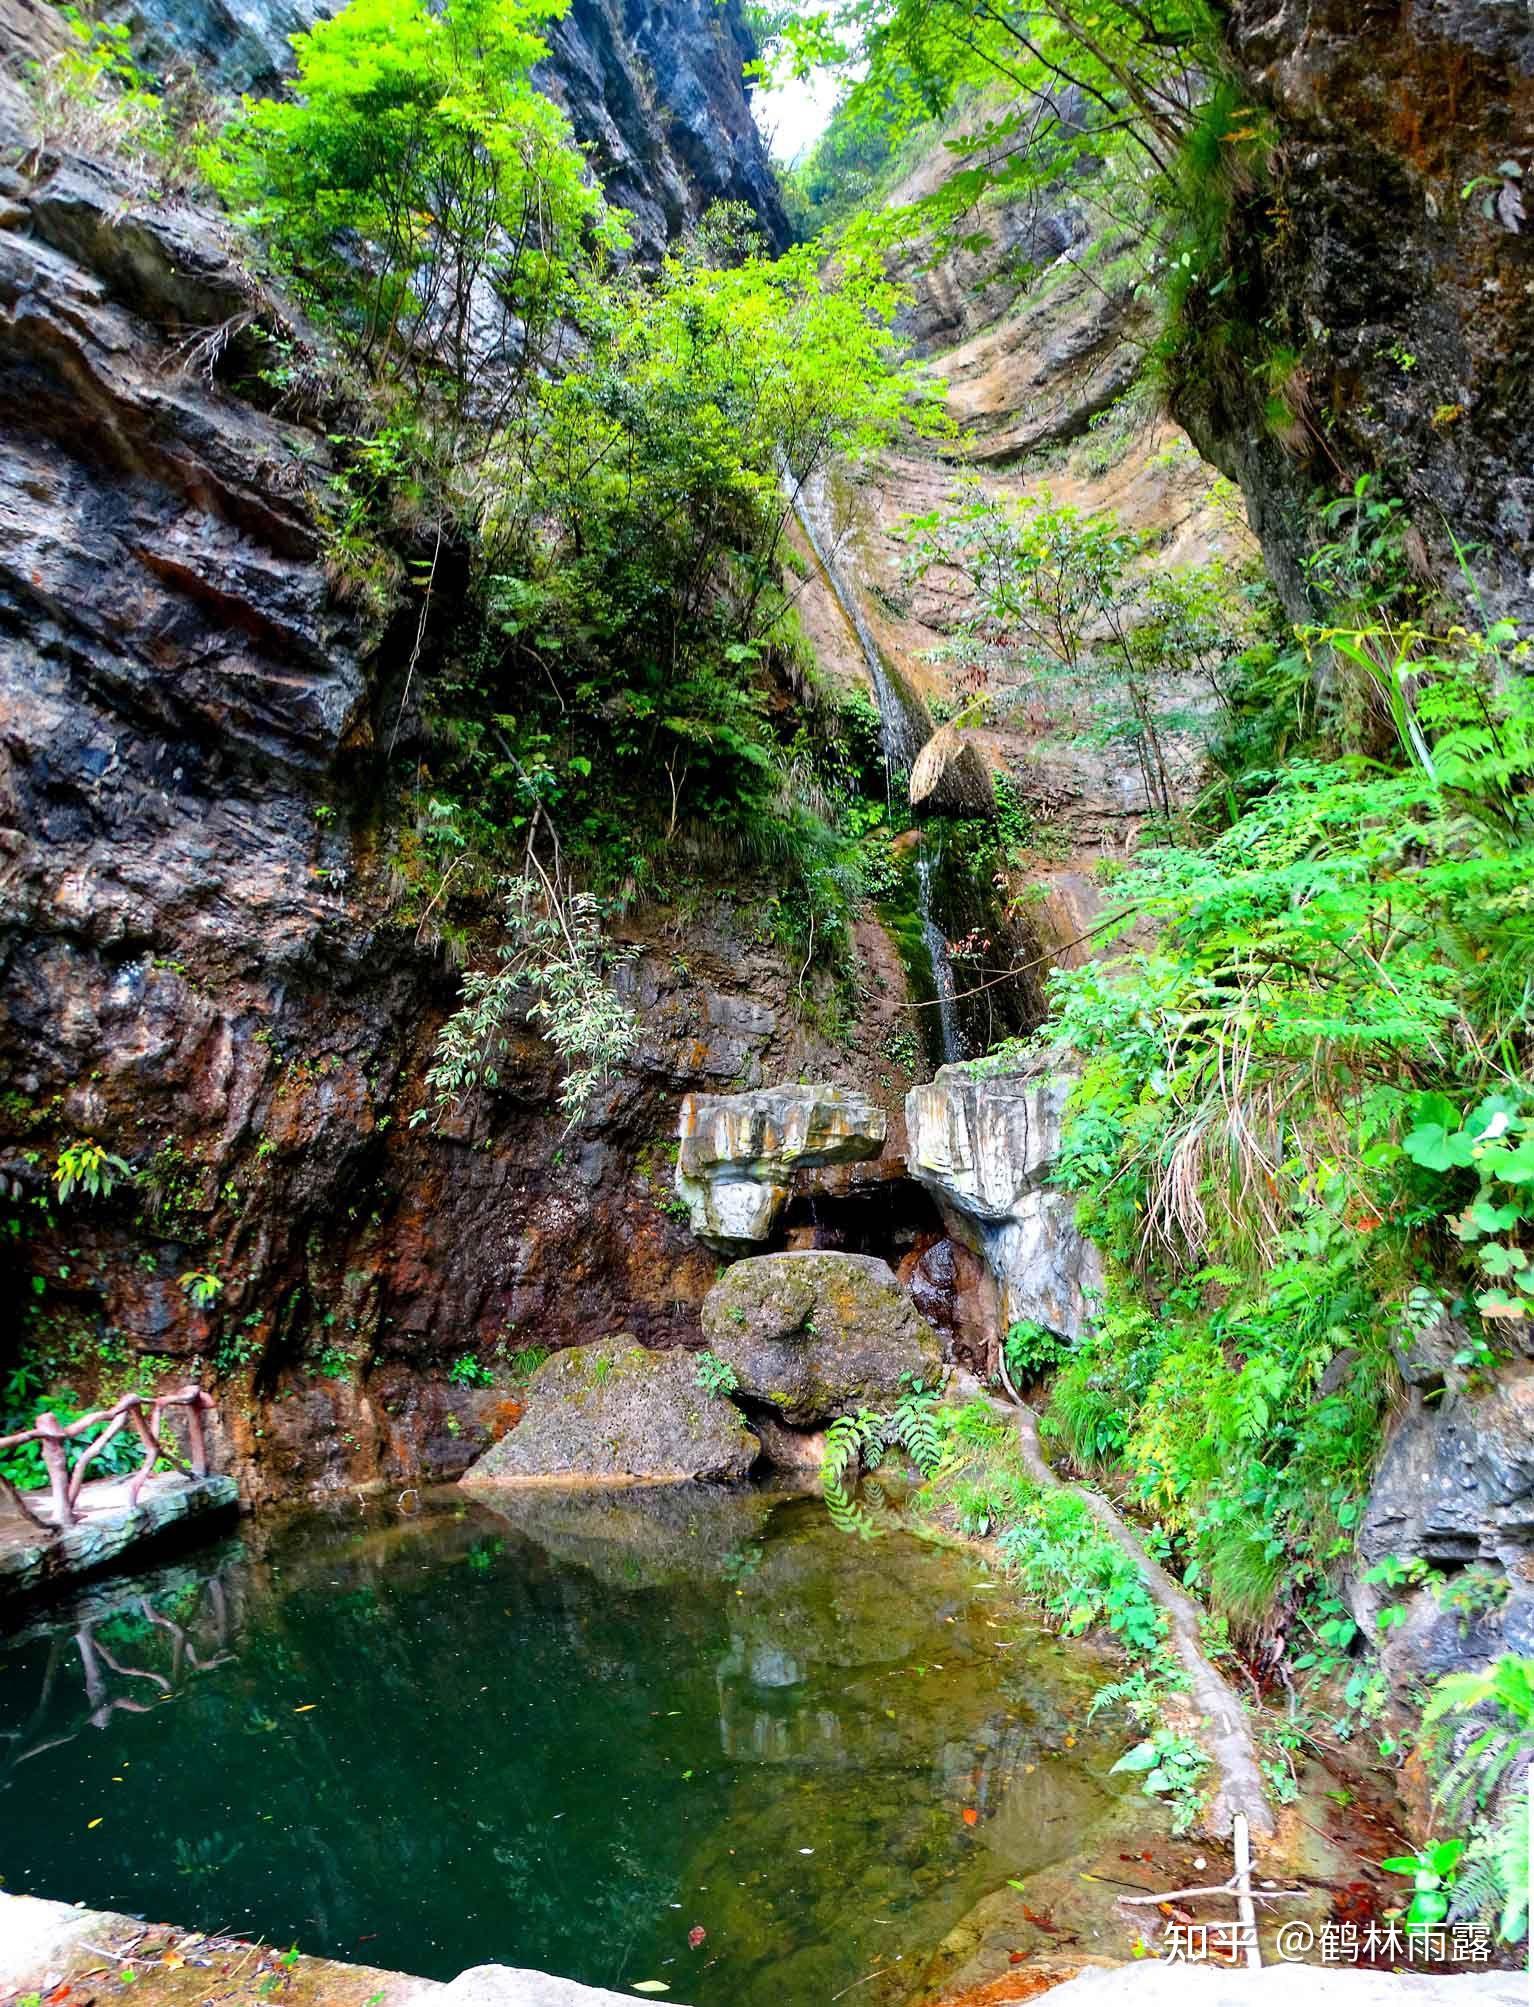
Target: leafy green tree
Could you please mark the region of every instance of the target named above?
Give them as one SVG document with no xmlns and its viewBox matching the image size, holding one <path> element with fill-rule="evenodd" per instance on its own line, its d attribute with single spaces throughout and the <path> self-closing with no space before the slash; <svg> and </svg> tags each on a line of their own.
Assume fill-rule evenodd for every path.
<svg viewBox="0 0 1534 2007">
<path fill-rule="evenodd" d="M 1050 0 L 1025 6 L 1017 0 L 836 0 L 817 6 L 811 1 L 781 30 L 779 59 L 804 71 L 815 65 L 841 65 L 850 79 L 840 144 L 849 150 L 858 125 L 893 139 L 968 104 L 964 140 L 953 140 L 954 172 L 919 205 L 922 225 L 973 236 L 977 206 L 990 193 L 1024 196 L 1069 182 L 1075 196 L 1121 224 L 1132 220 L 1154 239 L 1156 208 L 1177 210 L 1187 197 L 1185 149 L 1217 94 L 1218 11 L 1201 0 L 1095 0 Z"/>
<path fill-rule="evenodd" d="M 247 102 L 211 163 L 216 178 L 314 301 L 336 314 L 365 366 L 377 375 L 435 380 L 457 409 L 489 397 L 493 416 L 509 408 L 566 305 L 585 246 L 621 243 L 618 221 L 606 212 L 562 112 L 532 83 L 532 69 L 548 52 L 539 31 L 563 11 L 564 0 L 453 0 L 438 12 L 419 0 L 352 0 L 335 17 L 293 38 L 298 72 L 282 99 Z"/>
<path fill-rule="evenodd" d="M 935 567 L 960 575 L 970 588 L 970 610 L 958 626 L 961 634 L 986 645 L 992 666 L 1011 664 L 1015 674 L 1057 673 L 1094 699 L 1105 738 L 1127 740 L 1137 756 L 1149 810 L 1171 820 L 1177 809 L 1177 785 L 1167 751 L 1168 734 L 1192 721 L 1165 708 L 1169 683 L 1197 666 L 1219 695 L 1243 638 L 1241 612 L 1231 581 L 1218 566 L 1149 569 L 1149 542 L 1110 511 L 1087 513 L 1057 502 L 1048 491 L 1014 500 L 996 499 L 972 484 L 968 501 L 908 521 L 909 573 L 919 578 Z"/>
<path fill-rule="evenodd" d="M 582 354 L 565 373 L 540 384 L 526 423 L 487 454 L 483 548 L 488 637 L 469 690 L 449 692 L 454 709 L 498 721 L 458 736 L 494 817 L 523 822 L 541 808 L 612 885 L 643 871 L 645 858 L 704 829 L 709 843 L 734 839 L 759 860 L 798 856 L 819 874 L 824 850 L 788 786 L 789 753 L 775 722 L 771 693 L 793 647 L 780 569 L 793 489 L 831 461 L 866 457 L 911 421 L 929 427 L 941 421 L 929 386 L 902 364 L 889 324 L 898 296 L 874 261 L 826 273 L 807 251 L 772 262 L 751 255 L 724 268 L 679 255 L 651 281 L 629 275 L 587 300 Z"/>
</svg>

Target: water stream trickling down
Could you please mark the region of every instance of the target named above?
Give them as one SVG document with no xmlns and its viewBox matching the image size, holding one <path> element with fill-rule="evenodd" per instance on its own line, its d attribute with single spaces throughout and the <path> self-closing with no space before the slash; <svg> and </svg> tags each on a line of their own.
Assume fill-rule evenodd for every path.
<svg viewBox="0 0 1534 2007">
<path fill-rule="evenodd" d="M 946 936 L 933 917 L 931 895 L 932 858 L 924 846 L 917 857 L 917 911 L 932 967 L 943 1062 L 952 1063 L 967 1056 L 957 1001 L 953 967 Z"/>
<path fill-rule="evenodd" d="M 835 559 L 834 542 L 826 517 L 827 501 L 825 483 L 801 483 L 785 472 L 784 483 L 797 519 L 831 591 L 859 645 L 875 695 L 888 791 L 892 792 L 897 779 L 905 780 L 933 729 L 924 706 L 905 689 L 897 673 L 887 661 Z M 954 973 L 946 934 L 934 917 L 932 902 L 932 861 L 924 846 L 918 857 L 916 874 L 917 912 L 932 971 L 943 1063 L 952 1063 L 967 1056 L 957 1001 Z"/>
<path fill-rule="evenodd" d="M 108 1582 L 37 1618 L 0 1656 L 0 1870 L 5 1887 L 442 1979 L 480 1961 L 536 1968 L 607 1987 L 657 1989 L 692 2007 L 819 2007 L 884 1964 L 893 1986 L 861 1986 L 859 1999 L 894 2007 L 948 1931 L 1009 1877 L 1057 1870 L 1073 1886 L 1082 1849 L 1112 1845 L 1137 1804 L 1108 1773 L 1123 1736 L 1085 1716 L 1107 1662 L 1008 1610 L 982 1562 L 898 1534 L 867 1544 L 836 1532 L 817 1500 L 686 1486 L 609 1494 L 539 1491 L 492 1506 L 455 1490 L 427 1494 L 417 1517 L 372 1502 L 252 1524 L 240 1538 L 138 1580 Z"/>
</svg>

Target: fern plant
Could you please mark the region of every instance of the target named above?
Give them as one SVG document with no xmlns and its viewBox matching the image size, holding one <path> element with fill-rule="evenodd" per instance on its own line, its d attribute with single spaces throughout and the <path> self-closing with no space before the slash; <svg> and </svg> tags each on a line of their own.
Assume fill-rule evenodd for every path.
<svg viewBox="0 0 1534 2007">
<path fill-rule="evenodd" d="M 903 1390 L 893 1410 L 884 1415 L 868 1408 L 835 1419 L 829 1427 L 821 1469 L 821 1488 L 827 1510 L 838 1529 L 865 1539 L 875 1538 L 880 1530 L 866 1500 L 858 1496 L 859 1475 L 876 1471 L 890 1448 L 903 1449 L 924 1479 L 934 1476 L 942 1463 L 942 1448 L 937 1417 L 938 1391 L 914 1380 Z"/>
<path fill-rule="evenodd" d="M 1448 1764 L 1435 1790 L 1435 1803 L 1453 1821 L 1471 1819 L 1471 1831 L 1449 1895 L 1448 1910 L 1453 1920 L 1494 1919 L 1500 1937 L 1519 1943 L 1527 1933 L 1530 1895 L 1529 1805 L 1526 1781 L 1510 1788 L 1515 1769 L 1534 1761 L 1534 1660 L 1507 1654 L 1483 1672 L 1450 1675 L 1436 1683 L 1423 1714 L 1423 1743 L 1430 1751 L 1442 1740 L 1450 1719 L 1475 1714 L 1481 1725 Z"/>
<path fill-rule="evenodd" d="M 875 1468 L 884 1448 L 884 1418 L 865 1408 L 855 1414 L 837 1417 L 828 1428 L 820 1475 L 822 1494 L 830 1517 L 839 1530 L 866 1539 L 877 1537 L 873 1517 L 857 1495 L 859 1474 L 864 1467 Z"/>
</svg>

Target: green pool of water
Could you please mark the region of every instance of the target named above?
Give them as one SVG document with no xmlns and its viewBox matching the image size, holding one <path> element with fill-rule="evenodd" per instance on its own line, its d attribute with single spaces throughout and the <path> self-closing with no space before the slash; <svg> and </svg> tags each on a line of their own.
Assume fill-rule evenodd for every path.
<svg viewBox="0 0 1534 2007">
<path fill-rule="evenodd" d="M 156 1575 L 102 1586 L 0 1646 L 0 1870 L 5 1887 L 442 1978 L 480 1961 L 529 1966 L 620 1989 L 655 1980 L 695 2007 L 817 2007 L 882 1965 L 911 1976 L 972 1905 L 1006 1881 L 1076 1855 L 1113 1808 L 1106 1773 L 1124 1738 L 1083 1718 L 1103 1662 L 1022 1623 L 979 1562 L 896 1535 L 868 1545 L 835 1533 L 815 1501 L 666 1489 L 616 1496 L 536 1493 L 494 1509 L 454 1494 L 429 1498 L 417 1516 L 361 1507 L 286 1519 Z"/>
</svg>

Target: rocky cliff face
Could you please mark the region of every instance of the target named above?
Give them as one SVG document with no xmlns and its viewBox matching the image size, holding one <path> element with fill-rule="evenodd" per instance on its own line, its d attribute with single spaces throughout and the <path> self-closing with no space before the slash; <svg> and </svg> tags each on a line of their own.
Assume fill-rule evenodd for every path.
<svg viewBox="0 0 1534 2007">
<path fill-rule="evenodd" d="M 1075 1228 L 1075 1199 L 1050 1185 L 1059 1151 L 1069 1080 L 1026 1071 L 982 1067 L 945 1066 L 933 1082 L 913 1087 L 906 1105 L 910 1171 L 933 1195 L 953 1239 L 982 1257 L 998 1293 L 1000 1329 L 1023 1319 L 1075 1340 L 1090 1323 L 1093 1298 L 1102 1287 L 1102 1263 L 1096 1249 Z"/>
<path fill-rule="evenodd" d="M 743 203 L 752 210 L 775 248 L 787 242 L 788 230 L 767 155 L 750 113 L 741 70 L 757 53 L 736 0 L 573 0 L 568 12 L 546 30 L 551 55 L 539 74 L 544 88 L 564 108 L 612 202 L 630 212 L 638 256 L 654 259 L 716 200 Z M 121 0 L 107 12 L 130 22 L 149 62 L 163 73 L 191 71 L 202 85 L 233 91 L 271 92 L 292 68 L 291 36 L 336 12 L 340 0 Z"/>
<path fill-rule="evenodd" d="M 34 154 L 22 94 L 0 73 L 0 381 L 8 443 L 0 491 L 0 856 L 3 860 L 0 1171 L 23 1237 L 6 1241 L 4 1293 L 64 1382 L 82 1393 L 150 1361 L 202 1359 L 233 1378 L 231 1453 L 249 1494 L 461 1467 L 486 1440 L 505 1387 L 476 1390 L 448 1380 L 454 1361 L 627 1331 L 652 1344 L 694 1340 L 716 1264 L 678 1218 L 667 1148 L 681 1095 L 810 1076 L 860 1082 L 894 1114 L 909 1078 L 882 1056 L 900 1021 L 900 962 L 872 924 L 859 945 L 867 982 L 859 1025 L 833 1047 L 800 1021 L 795 981 L 722 890 L 677 934 L 642 919 L 627 983 L 645 1024 L 635 1061 L 587 1122 L 564 1134 L 548 1050 L 530 1035 L 514 1051 L 503 1089 L 450 1134 L 410 1129 L 430 1042 L 457 989 L 453 970 L 393 912 L 381 747 L 396 714 L 412 636 L 374 633 L 332 592 L 310 493 L 328 471 L 327 414 L 301 424 L 261 409 L 245 343 L 259 329 L 302 343 L 304 330 L 244 272 L 216 216 L 144 193 L 98 161 Z M 58 1148 L 92 1136 L 143 1174 L 133 1188 L 64 1208 L 57 1233 L 36 1230 Z M 4 25 L 40 50 L 61 32 L 51 10 L 9 0 Z M 196 1269 L 222 1279 L 216 1304 L 195 1309 L 178 1279 Z"/>
<path fill-rule="evenodd" d="M 839 592 L 812 570 L 797 606 L 823 666 L 846 682 L 865 681 L 863 634 L 936 717 L 961 713 L 932 743 L 932 757 L 964 755 L 1007 781 L 1038 832 L 1038 845 L 1016 859 L 992 914 L 939 910 L 950 937 L 987 936 L 983 976 L 1012 959 L 1025 973 L 1005 991 L 981 983 L 960 1007 L 971 1053 L 1043 1018 L 1043 973 L 1052 962 L 1075 963 L 1101 902 L 1093 874 L 1097 862 L 1133 848 L 1150 806 L 1130 737 L 1105 731 L 1091 692 L 998 667 L 981 678 L 954 639 L 970 607 L 966 581 L 942 567 L 912 578 L 905 521 L 951 504 L 971 481 L 989 498 L 1049 495 L 1084 512 L 1112 510 L 1168 564 L 1243 563 L 1256 549 L 1238 500 L 1139 384 L 1155 326 L 1131 276 L 1116 276 L 1094 240 L 1095 221 L 1065 190 L 1049 201 L 987 205 L 976 243 L 935 258 L 912 256 L 904 332 L 943 386 L 962 438 L 887 454 L 877 469 L 827 484 L 817 542 L 834 561 Z M 1158 694 L 1174 787 L 1190 800 L 1198 785 L 1213 702 L 1198 676 L 1172 675 Z M 956 159 L 940 147 L 889 195 L 892 206 L 930 195 Z M 972 704 L 982 686 L 988 691 L 983 717 Z"/>
<path fill-rule="evenodd" d="M 1534 162 L 1534 31 L 1527 9 L 1490 0 L 1365 0 L 1236 0 L 1229 13 L 1229 51 L 1249 102 L 1274 121 L 1268 185 L 1236 199 L 1219 297 L 1196 300 L 1174 408 L 1204 453 L 1239 481 L 1270 564 L 1297 618 L 1308 612 L 1299 561 L 1307 549 L 1306 507 L 1317 488 L 1335 495 L 1365 473 L 1410 506 L 1419 568 L 1468 598 L 1452 539 L 1457 537 L 1490 617 L 1534 614 L 1534 221 L 1524 214 Z"/>
</svg>

